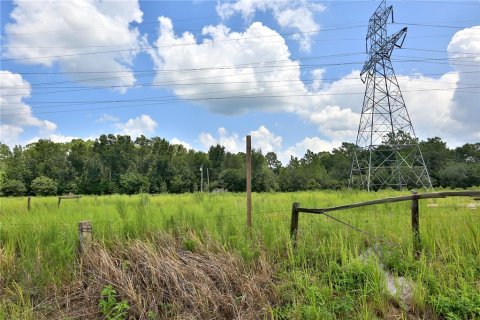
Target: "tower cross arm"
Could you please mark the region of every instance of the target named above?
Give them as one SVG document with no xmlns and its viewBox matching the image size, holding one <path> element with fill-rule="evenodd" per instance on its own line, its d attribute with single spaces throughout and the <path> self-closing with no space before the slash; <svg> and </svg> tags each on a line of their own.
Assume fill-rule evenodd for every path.
<svg viewBox="0 0 480 320">
<path fill-rule="evenodd" d="M 390 15 L 393 11 L 393 7 L 392 6 L 386 7 L 385 1 L 382 1 L 379 6 L 371 17 L 369 21 L 369 27 L 368 29 L 366 38 L 367 40 L 371 37 L 381 29 L 384 28 Z M 393 17 L 392 15 L 392 19 L 393 21 Z"/>
<path fill-rule="evenodd" d="M 394 47 L 401 48 L 403 45 L 406 35 L 407 31 L 407 27 L 405 27 L 401 29 L 401 30 L 394 34 L 389 37 L 388 38 L 386 44 L 384 48 L 385 49 L 384 56 L 386 57 L 390 57 L 394 48 Z"/>
<path fill-rule="evenodd" d="M 364 75 L 372 70 L 374 70 L 375 64 L 379 63 L 383 58 L 389 59 L 391 55 L 394 48 L 395 47 L 401 48 L 405 39 L 407 31 L 407 27 L 404 28 L 387 38 L 387 40 L 383 46 L 379 48 L 378 52 L 371 52 L 370 55 L 369 60 L 366 61 L 360 73 L 360 76 L 363 82 L 365 82 Z"/>
</svg>

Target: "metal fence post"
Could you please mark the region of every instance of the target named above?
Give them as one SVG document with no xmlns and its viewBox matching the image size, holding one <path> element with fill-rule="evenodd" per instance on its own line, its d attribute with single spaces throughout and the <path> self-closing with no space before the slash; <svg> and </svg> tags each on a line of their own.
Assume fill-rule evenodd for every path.
<svg viewBox="0 0 480 320">
<path fill-rule="evenodd" d="M 293 242 L 293 246 L 296 247 L 297 241 L 298 224 L 299 218 L 299 213 L 298 209 L 300 205 L 299 203 L 295 202 L 292 206 L 292 211 L 291 224 L 290 235 Z"/>
</svg>

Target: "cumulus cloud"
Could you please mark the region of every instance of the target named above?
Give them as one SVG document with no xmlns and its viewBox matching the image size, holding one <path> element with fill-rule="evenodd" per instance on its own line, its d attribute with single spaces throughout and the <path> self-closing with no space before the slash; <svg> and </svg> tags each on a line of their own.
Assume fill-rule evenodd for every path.
<svg viewBox="0 0 480 320">
<path fill-rule="evenodd" d="M 320 27 L 315 21 L 314 14 L 325 10 L 326 8 L 323 4 L 313 3 L 303 0 L 293 0 L 289 1 L 281 0 L 262 0 L 258 1 L 244 0 L 239 0 L 235 2 L 218 3 L 216 10 L 219 15 L 222 19 L 227 19 L 239 12 L 246 21 L 250 22 L 257 11 L 263 12 L 270 11 L 278 24 L 283 28 L 287 30 L 293 30 L 293 39 L 298 40 L 300 44 L 300 48 L 304 51 L 310 51 L 312 37 L 319 32 Z"/>
<path fill-rule="evenodd" d="M 129 135 L 133 139 L 142 135 L 150 134 L 154 132 L 156 127 L 157 127 L 157 123 L 148 115 L 143 114 L 135 118 L 131 119 L 124 123 L 117 123 L 115 126 L 120 130 L 119 134 L 125 135 Z"/>
<path fill-rule="evenodd" d="M 272 151 L 279 150 L 282 146 L 283 138 L 274 134 L 273 132 L 269 131 L 266 127 L 262 125 L 256 130 L 250 132 L 252 139 L 255 143 L 255 148 L 261 150 L 264 154 Z"/>
<path fill-rule="evenodd" d="M 218 137 L 214 137 L 211 133 L 202 132 L 199 136 L 199 140 L 205 149 L 218 144 L 224 146 L 226 150 L 233 153 L 244 152 L 245 150 L 245 137 L 240 138 L 237 133 L 230 133 L 224 128 L 222 127 L 218 129 Z M 252 137 L 252 142 L 254 149 L 261 150 L 264 154 L 271 151 L 276 151 L 282 147 L 282 137 L 276 135 L 263 125 L 256 130 L 253 130 L 249 133 Z"/>
<path fill-rule="evenodd" d="M 309 150 L 315 153 L 327 151 L 331 151 L 341 145 L 341 141 L 335 141 L 331 142 L 329 141 L 323 140 L 317 137 L 306 137 L 301 141 L 283 151 L 279 152 L 279 159 L 282 163 L 287 164 L 291 156 L 296 157 L 302 157 L 306 154 L 307 150 Z"/>
<path fill-rule="evenodd" d="M 175 35 L 171 20 L 165 17 L 159 17 L 159 36 L 155 43 L 156 49 L 149 50 L 158 71 L 155 79 L 155 83 L 163 83 L 174 91 L 177 96 L 186 100 L 194 100 L 214 112 L 226 114 L 237 114 L 253 109 L 272 111 L 284 111 L 296 103 L 294 97 L 289 97 L 284 91 L 306 93 L 305 85 L 299 80 L 300 75 L 300 67 L 298 61 L 290 60 L 290 52 L 282 37 L 275 31 L 258 22 L 254 23 L 243 32 L 231 32 L 225 25 L 209 26 L 203 28 L 203 34 L 206 38 L 202 42 L 197 44 L 194 34 L 186 32 L 179 37 Z M 263 36 L 279 40 L 276 42 L 265 42 Z M 265 62 L 259 64 L 259 56 Z M 255 103 L 250 102 L 254 99 Z"/>
<path fill-rule="evenodd" d="M 80 139 L 79 137 L 75 136 L 67 136 L 53 133 L 46 136 L 36 137 L 35 137 L 29 140 L 24 144 L 27 145 L 36 142 L 41 139 L 47 139 L 53 141 L 51 142 L 60 143 L 65 143 L 70 142 L 75 139 Z M 90 137 L 86 138 L 83 138 L 83 140 L 95 140 L 94 138 Z"/>
<path fill-rule="evenodd" d="M 266 126 L 262 125 L 257 130 L 253 130 L 249 133 L 252 137 L 252 147 L 257 150 L 261 150 L 265 154 L 269 152 L 275 152 L 282 163 L 287 164 L 291 156 L 298 157 L 303 157 L 305 153 L 309 150 L 316 153 L 324 151 L 330 151 L 341 145 L 342 141 L 329 141 L 321 139 L 317 137 L 307 137 L 291 146 L 283 147 L 283 138 L 275 133 L 270 131 Z M 245 138 L 241 138 L 237 133 L 229 133 L 224 127 L 218 128 L 218 136 L 216 137 L 210 133 L 202 132 L 199 136 L 199 140 L 205 149 L 218 144 L 224 146 L 227 151 L 232 153 L 245 152 Z"/>
<path fill-rule="evenodd" d="M 454 35 L 448 47 L 450 63 L 458 73 L 458 80 L 457 84 L 458 88 L 455 92 L 453 99 L 455 110 L 452 114 L 452 117 L 462 123 L 467 129 L 472 130 L 476 133 L 476 138 L 480 140 L 480 114 L 479 110 L 480 92 L 477 85 L 480 83 L 480 25 L 475 27 L 463 29 Z"/>
<path fill-rule="evenodd" d="M 172 144 L 176 145 L 180 145 L 184 146 L 184 147 L 189 150 L 194 148 L 188 143 L 184 141 L 180 140 L 175 137 L 169 142 Z"/>
<path fill-rule="evenodd" d="M 218 137 L 215 138 L 212 134 L 203 132 L 199 136 L 199 140 L 202 145 L 207 149 L 211 146 L 217 145 L 218 144 L 224 146 L 226 150 L 230 152 L 235 153 L 242 151 L 244 148 L 238 134 L 234 133 L 230 134 L 225 128 L 222 127 L 218 129 Z"/>
<path fill-rule="evenodd" d="M 34 116 L 31 107 L 23 100 L 30 96 L 31 92 L 31 87 L 29 82 L 23 79 L 21 75 L 7 71 L 0 71 L 0 88 L 2 93 L 0 97 L 0 116 L 1 120 L 0 133 L 0 140 L 5 143 L 11 145 L 19 142 L 18 139 L 23 132 L 25 127 L 37 127 L 41 136 L 47 136 L 55 131 L 57 127 L 56 123 L 46 120 L 42 120 Z"/>
<path fill-rule="evenodd" d="M 115 116 L 105 113 L 96 120 L 97 123 L 106 123 L 110 122 L 115 123 L 119 121 L 119 118 Z"/>
<path fill-rule="evenodd" d="M 5 26 L 6 37 L 5 44 L 5 58 L 9 58 L 25 64 L 37 64 L 48 67 L 58 64 L 63 72 L 67 73 L 71 79 L 80 81 L 84 84 L 90 86 L 108 86 L 115 85 L 119 91 L 125 92 L 126 88 L 120 86 L 131 86 L 136 82 L 130 66 L 134 57 L 139 51 L 138 30 L 129 26 L 133 22 L 141 23 L 142 19 L 142 13 L 137 0 L 125 0 L 120 3 L 113 1 L 89 0 L 57 1 L 39 1 L 17 0 L 10 16 L 13 21 Z M 108 76 L 96 77 L 101 79 L 90 81 L 81 81 L 94 77 L 84 71 L 105 71 Z M 96 52 L 104 53 L 92 54 Z"/>
</svg>

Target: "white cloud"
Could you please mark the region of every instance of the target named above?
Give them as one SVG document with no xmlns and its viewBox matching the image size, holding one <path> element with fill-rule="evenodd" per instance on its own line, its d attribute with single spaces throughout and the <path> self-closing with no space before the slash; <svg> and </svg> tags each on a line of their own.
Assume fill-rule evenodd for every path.
<svg viewBox="0 0 480 320">
<path fill-rule="evenodd" d="M 135 79 L 130 66 L 134 57 L 139 52 L 138 29 L 128 27 L 131 22 L 141 23 L 142 19 L 142 13 L 137 0 L 124 0 L 120 3 L 113 1 L 87 0 L 57 1 L 37 1 L 17 0 L 10 16 L 14 22 L 5 26 L 6 37 L 5 58 L 22 59 L 15 61 L 27 64 L 38 64 L 49 67 L 57 63 L 64 72 L 68 74 L 71 79 L 79 81 L 94 77 L 84 71 L 105 71 L 107 76 L 97 76 L 98 80 L 81 82 L 89 86 L 129 86 L 134 84 Z M 119 87 L 117 91 L 126 92 L 126 87 Z M 99 51 L 106 52 L 99 54 L 91 54 Z"/>
<path fill-rule="evenodd" d="M 31 92 L 31 87 L 29 82 L 23 79 L 21 75 L 5 71 L 0 71 L 0 87 L 1 91 L 0 102 L 0 116 L 1 120 L 0 135 L 0 140 L 4 141 L 8 144 L 14 144 L 19 142 L 18 138 L 24 131 L 25 127 L 37 127 L 40 135 L 44 136 L 53 133 L 57 127 L 55 123 L 47 120 L 42 120 L 34 116 L 32 112 L 32 108 L 23 100 L 29 97 Z"/>
<path fill-rule="evenodd" d="M 315 153 L 326 151 L 331 151 L 341 145 L 341 141 L 335 141 L 331 142 L 323 140 L 317 137 L 306 137 L 301 141 L 292 146 L 288 147 L 285 151 L 278 153 L 278 158 L 283 164 L 287 164 L 291 156 L 298 157 L 303 157 L 308 149 L 309 150 Z"/>
<path fill-rule="evenodd" d="M 15 144 L 18 143 L 18 137 L 23 133 L 24 129 L 18 126 L 1 124 L 0 127 L 0 141 L 5 144 L 10 145 L 10 146 Z"/>
<path fill-rule="evenodd" d="M 269 152 L 275 152 L 282 163 L 287 164 L 291 156 L 298 157 L 303 157 L 307 150 L 317 153 L 324 151 L 331 151 L 341 145 L 341 140 L 329 141 L 321 139 L 317 137 L 306 137 L 301 141 L 291 146 L 284 148 L 282 144 L 283 138 L 270 131 L 268 128 L 262 125 L 257 130 L 253 130 L 249 133 L 252 137 L 252 148 L 258 150 L 262 150 L 263 155 Z M 234 153 L 245 152 L 245 138 L 241 138 L 237 133 L 230 133 L 223 127 L 218 129 L 218 137 L 214 137 L 212 134 L 203 132 L 199 135 L 199 139 L 205 150 L 211 146 L 218 144 L 224 146 L 226 151 Z"/>
<path fill-rule="evenodd" d="M 38 136 L 28 140 L 28 141 L 23 144 L 27 145 L 36 142 L 41 139 L 47 139 L 53 141 L 51 142 L 60 143 L 65 143 L 70 142 L 75 139 L 80 139 L 79 137 L 73 136 L 66 136 L 59 134 L 50 134 L 44 136 L 38 137 Z M 87 141 L 88 140 L 95 140 L 91 138 L 84 138 L 83 140 Z"/>
<path fill-rule="evenodd" d="M 199 141 L 206 149 L 210 147 L 218 144 L 224 146 L 226 150 L 230 152 L 235 153 L 239 152 L 244 149 L 241 141 L 239 138 L 238 134 L 234 133 L 230 134 L 228 132 L 225 128 L 222 127 L 218 129 L 218 138 L 213 137 L 213 135 L 209 133 L 202 132 L 199 136 Z"/>
<path fill-rule="evenodd" d="M 239 0 L 235 2 L 218 3 L 217 8 L 217 12 L 222 19 L 227 19 L 239 12 L 244 19 L 250 23 L 257 11 L 264 12 L 271 11 L 275 19 L 280 26 L 285 29 L 297 32 L 292 35 L 293 39 L 298 40 L 300 44 L 300 48 L 304 51 L 310 51 L 312 37 L 319 32 L 320 26 L 315 22 L 314 13 L 324 11 L 326 7 L 321 4 L 309 2 L 305 0 L 293 0 L 289 1 L 281 0 L 261 0 L 257 1 L 245 0 Z"/>
<path fill-rule="evenodd" d="M 265 127 L 265 126 L 261 125 L 258 130 L 252 131 L 250 133 L 252 139 L 252 143 L 255 149 L 260 149 L 265 154 L 269 152 L 277 150 L 282 147 L 282 137 L 278 136 L 271 132 Z"/>
<path fill-rule="evenodd" d="M 119 134 L 128 135 L 133 139 L 142 135 L 150 134 L 154 132 L 156 127 L 157 127 L 157 123 L 148 115 L 143 114 L 135 118 L 130 119 L 125 123 L 117 123 L 115 126 L 120 130 Z"/>
<path fill-rule="evenodd" d="M 196 44 L 195 36 L 185 31 L 181 37 L 175 36 L 171 20 L 160 16 L 160 34 L 155 44 L 158 48 L 149 50 L 158 71 L 154 82 L 167 82 L 176 95 L 183 99 L 208 99 L 196 101 L 214 112 L 228 114 L 237 114 L 253 109 L 272 111 L 285 111 L 292 105 L 297 103 L 295 98 L 286 96 L 285 92 L 307 92 L 300 80 L 300 69 L 298 61 L 290 60 L 290 52 L 283 39 L 277 32 L 257 22 L 252 24 L 245 32 L 232 32 L 226 27 L 222 25 L 205 27 L 202 32 L 207 38 L 201 43 Z M 278 40 L 275 42 L 264 42 L 264 36 Z M 266 62 L 262 65 L 258 65 L 259 57 Z M 253 96 L 255 101 L 253 105 L 249 97 Z M 270 97 L 261 98 L 262 95 Z"/>
<path fill-rule="evenodd" d="M 210 38 L 196 44 L 196 39 L 191 33 L 185 33 L 180 37 L 175 36 L 171 19 L 160 17 L 160 35 L 156 42 L 157 50 L 151 49 L 150 53 L 155 62 L 157 69 L 171 71 L 167 72 L 158 71 L 155 82 L 167 82 L 176 95 L 183 99 L 194 99 L 209 98 L 195 102 L 205 106 L 212 112 L 227 114 L 236 114 L 252 110 L 275 112 L 293 112 L 310 122 L 317 124 L 321 133 L 335 139 L 347 138 L 354 139 L 359 114 L 352 109 L 361 110 L 361 96 L 364 89 L 356 71 L 345 78 L 330 84 L 323 81 L 324 69 L 313 70 L 312 75 L 314 80 L 309 89 L 300 79 L 300 63 L 290 58 L 291 53 L 280 35 L 275 31 L 257 22 L 248 27 L 243 33 L 233 32 L 223 25 L 205 27 L 202 32 Z M 215 140 L 211 135 L 205 134 L 200 137 L 207 145 Z M 357 91 L 360 95 L 350 96 L 345 94 L 345 88 L 350 91 Z M 279 41 L 273 42 L 263 42 L 264 35 Z M 264 61 L 263 65 L 258 65 L 259 57 Z M 175 45 L 165 47 L 166 43 Z"/>
<path fill-rule="evenodd" d="M 188 143 L 184 141 L 180 140 L 175 137 L 169 142 L 172 144 L 185 146 L 184 147 L 189 150 L 192 149 L 194 148 Z"/>
<path fill-rule="evenodd" d="M 115 123 L 119 121 L 119 118 L 115 116 L 105 113 L 100 117 L 100 118 L 95 121 L 98 123 L 106 123 L 111 122 Z"/>
<path fill-rule="evenodd" d="M 480 114 L 479 110 L 480 92 L 477 87 L 480 82 L 480 25 L 475 27 L 463 29 L 455 34 L 449 44 L 448 48 L 450 63 L 455 69 L 459 75 L 457 84 L 458 88 L 455 92 L 453 99 L 455 110 L 450 116 L 462 123 L 465 128 L 469 130 L 473 130 L 476 134 L 476 138 L 480 140 Z"/>
<path fill-rule="evenodd" d="M 240 138 L 236 132 L 231 134 L 224 128 L 222 127 L 218 129 L 218 136 L 216 139 L 212 134 L 203 132 L 199 136 L 199 140 L 206 150 L 211 146 L 214 146 L 218 144 L 224 146 L 226 150 L 233 153 L 244 152 L 246 140 L 245 137 Z M 270 131 L 263 125 L 256 130 L 254 130 L 249 133 L 252 138 L 252 149 L 261 150 L 264 154 L 271 151 L 276 151 L 282 147 L 282 137 L 276 135 Z"/>
</svg>

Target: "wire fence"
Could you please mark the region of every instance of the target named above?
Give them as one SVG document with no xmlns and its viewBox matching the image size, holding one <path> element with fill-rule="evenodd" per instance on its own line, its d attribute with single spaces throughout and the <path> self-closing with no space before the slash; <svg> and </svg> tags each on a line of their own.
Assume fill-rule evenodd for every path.
<svg viewBox="0 0 480 320">
<path fill-rule="evenodd" d="M 326 217 L 322 221 L 333 222 L 328 229 L 329 233 L 336 230 L 351 236 L 350 232 L 357 233 L 383 244 L 387 245 L 393 250 L 401 250 L 402 245 L 391 239 L 400 237 L 390 234 L 385 234 L 385 229 L 387 218 L 396 217 L 401 224 L 408 228 L 409 221 L 403 210 L 408 211 L 409 204 L 396 206 L 394 213 L 388 211 L 391 207 L 387 204 L 382 208 L 378 210 L 359 211 L 352 213 L 343 211 L 334 216 L 323 211 L 320 215 Z M 217 226 L 233 222 L 239 222 L 246 219 L 245 211 L 241 210 L 226 214 L 222 210 L 214 213 L 198 215 L 194 213 L 176 212 L 171 214 L 162 212 L 160 217 L 149 214 L 134 213 L 134 217 L 105 219 L 84 218 L 91 221 L 93 228 L 104 230 L 109 226 L 141 224 L 149 224 L 151 228 L 159 227 L 163 229 L 169 227 L 169 223 L 176 227 L 188 227 L 195 228 L 198 221 L 214 221 L 218 222 Z M 427 225 L 431 222 L 442 220 L 447 221 L 454 217 L 457 223 L 461 221 L 468 223 L 477 220 L 480 224 L 480 215 L 478 211 L 478 204 L 473 202 L 458 202 L 453 204 L 437 203 L 433 199 L 434 203 L 425 203 L 421 206 L 430 209 L 422 215 L 423 225 Z M 288 228 L 290 222 L 292 209 L 283 207 L 253 211 L 254 228 L 262 228 L 266 223 Z M 57 222 L 48 221 L 48 225 L 25 222 L 0 222 L 0 231 L 17 227 L 28 228 L 31 233 L 41 232 L 47 229 L 60 229 L 65 232 L 77 229 L 77 223 Z M 309 217 L 301 227 L 310 234 L 323 228 L 317 217 L 308 214 Z M 155 201 L 151 204 L 148 198 L 143 203 L 143 205 L 156 205 Z M 344 226 L 345 230 L 335 229 L 335 225 Z M 448 215 L 437 214 L 438 212 L 448 210 Z M 95 199 L 95 205 L 102 201 Z M 465 209 L 473 209 L 466 213 Z M 458 213 L 454 210 L 463 210 Z"/>
</svg>

